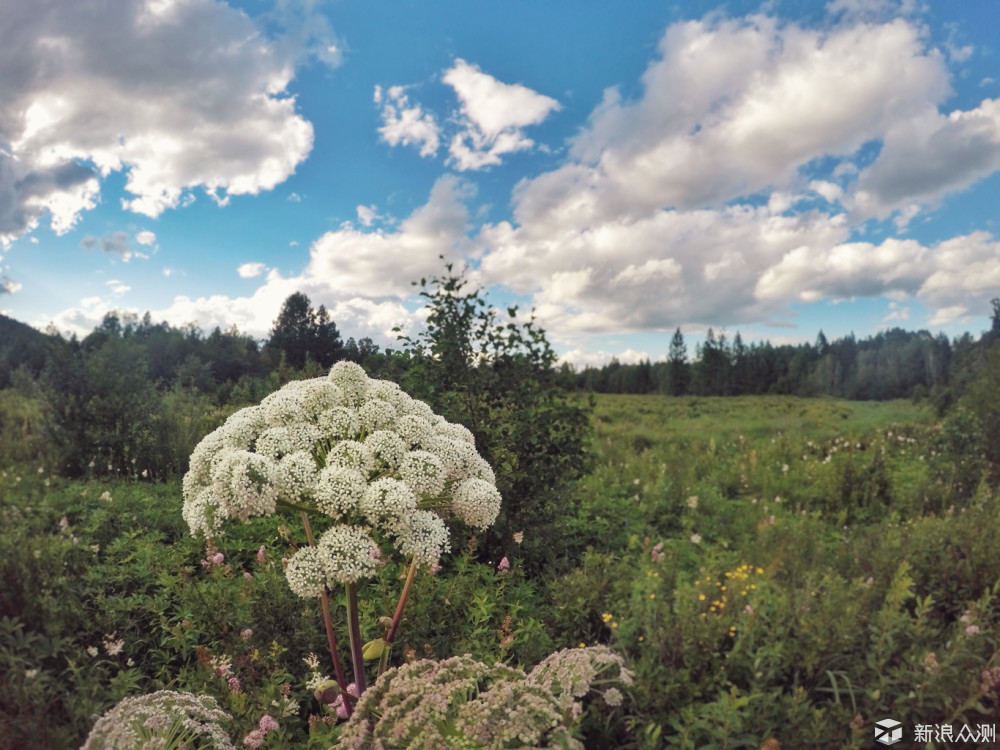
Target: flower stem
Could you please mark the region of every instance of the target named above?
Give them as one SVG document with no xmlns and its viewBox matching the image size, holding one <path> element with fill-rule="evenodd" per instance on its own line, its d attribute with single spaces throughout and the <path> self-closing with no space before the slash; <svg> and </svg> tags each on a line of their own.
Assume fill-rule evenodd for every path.
<svg viewBox="0 0 1000 750">
<path fill-rule="evenodd" d="M 414 581 L 417 567 L 417 562 L 414 558 L 410 564 L 405 581 L 391 624 L 384 638 L 386 645 L 386 651 L 392 644 L 399 625 Z M 380 661 L 378 676 L 381 676 L 386 669 L 389 660 L 386 658 Z"/>
<path fill-rule="evenodd" d="M 342 663 L 340 659 L 333 626 L 329 600 L 325 590 L 320 593 L 320 599 L 329 650 L 337 682 L 345 698 L 344 704 L 349 717 L 352 712 L 352 702 L 347 699 L 347 683 Z M 307 514 L 304 510 L 301 514 L 309 546 L 314 546 L 315 542 Z"/>
<path fill-rule="evenodd" d="M 359 697 L 367 689 L 366 677 L 359 623 L 359 616 L 357 598 L 357 586 L 353 583 L 346 584 L 348 599 L 348 623 L 351 651 L 351 656 L 354 668 L 354 677 Z"/>
</svg>

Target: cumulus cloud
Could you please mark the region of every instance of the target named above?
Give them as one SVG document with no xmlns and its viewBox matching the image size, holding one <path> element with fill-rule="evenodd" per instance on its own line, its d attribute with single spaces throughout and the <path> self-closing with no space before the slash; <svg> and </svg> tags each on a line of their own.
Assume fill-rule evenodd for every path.
<svg viewBox="0 0 1000 750">
<path fill-rule="evenodd" d="M 543 122 L 551 112 L 559 109 L 559 103 L 522 85 L 505 83 L 482 71 L 479 67 L 459 58 L 442 76 L 442 81 L 452 88 L 459 101 L 459 108 L 448 120 L 459 129 L 450 138 L 448 162 L 460 171 L 475 170 L 500 163 L 503 155 L 532 148 L 535 142 L 523 134 L 523 128 Z M 379 130 L 383 140 L 392 145 L 417 145 L 421 156 L 436 155 L 442 136 L 442 130 L 432 114 L 424 111 L 420 104 L 411 104 L 404 86 L 394 86 L 386 90 L 376 85 L 374 96 L 375 103 L 381 106 L 382 126 Z"/>
<path fill-rule="evenodd" d="M 557 101 L 519 84 L 506 84 L 481 71 L 479 67 L 457 58 L 454 66 L 444 74 L 443 81 L 452 87 L 459 99 L 463 130 L 453 137 L 449 149 L 451 162 L 460 170 L 476 169 L 501 163 L 501 155 L 531 148 L 535 143 L 521 133 L 524 127 L 542 123 L 551 112 L 560 108 Z"/>
<path fill-rule="evenodd" d="M 931 109 L 918 117 L 894 123 L 885 135 L 882 149 L 876 161 L 858 175 L 855 197 L 855 211 L 859 219 L 874 217 L 885 218 L 895 211 L 904 210 L 912 204 L 935 204 L 947 193 L 965 188 L 982 178 L 1000 169 L 1000 99 L 986 99 L 977 108 L 967 111 L 955 111 L 945 115 Z"/>
<path fill-rule="evenodd" d="M 144 230 L 137 233 L 135 236 L 136 241 L 141 245 L 148 246 L 154 245 L 156 240 L 156 235 L 152 231 Z"/>
<path fill-rule="evenodd" d="M 5 103 L 0 118 L 0 240 L 7 243 L 33 229 L 47 212 L 55 232 L 68 232 L 83 211 L 93 207 L 99 198 L 100 179 L 117 170 L 126 173 L 127 209 L 153 217 L 190 199 L 190 190 L 200 186 L 221 203 L 229 196 L 269 190 L 287 178 L 312 149 L 312 126 L 295 112 L 295 100 L 284 92 L 295 70 L 292 50 L 268 39 L 247 15 L 216 1 L 156 2 L 149 0 L 105 0 L 70 4 L 41 0 L 31 3 L 3 2 L 4 23 L 0 27 L 0 99 Z"/>
<path fill-rule="evenodd" d="M 444 176 L 435 183 L 425 204 L 416 209 L 391 232 L 380 230 L 361 231 L 347 224 L 318 238 L 312 245 L 308 265 L 297 275 L 285 277 L 272 268 L 252 295 L 241 297 L 222 295 L 195 298 L 179 294 L 167 308 L 151 311 L 154 319 L 180 326 L 194 321 L 204 330 L 235 325 L 242 331 L 258 336 L 267 336 L 285 298 L 299 290 L 309 296 L 314 306 L 324 304 L 341 330 L 352 337 L 369 337 L 383 345 L 395 343 L 394 327 L 410 333 L 419 323 L 420 311 L 412 311 L 403 303 L 415 293 L 411 281 L 442 272 L 441 255 L 455 262 L 466 255 L 470 244 L 467 236 L 468 213 L 463 203 L 473 195 L 471 187 L 455 176 Z M 75 306 L 56 315 L 52 321 L 61 330 L 83 334 L 99 324 L 105 313 L 114 307 L 112 301 L 96 298 L 95 304 Z M 253 278 L 267 270 L 262 263 L 245 263 L 237 271 L 245 278 Z M 48 321 L 39 321 L 43 328 Z"/>
<path fill-rule="evenodd" d="M 249 262 L 241 265 L 237 268 L 237 272 L 240 277 L 245 279 L 257 277 L 266 270 L 265 264 L 258 262 Z"/>
<path fill-rule="evenodd" d="M 394 86 L 384 92 L 380 86 L 375 86 L 374 103 L 382 105 L 381 115 L 383 124 L 379 129 L 380 136 L 391 146 L 402 145 L 418 145 L 420 156 L 425 157 L 435 155 L 439 147 L 439 128 L 433 116 L 429 113 L 425 113 L 419 104 L 410 106 L 404 87 Z"/>
<path fill-rule="evenodd" d="M 0 295 L 5 294 L 12 294 L 17 292 L 22 288 L 21 284 L 10 279 L 6 276 L 0 276 Z"/>
<path fill-rule="evenodd" d="M 363 226 L 370 227 L 379 216 L 374 205 L 370 206 L 358 205 L 356 208 L 358 219 Z"/>
<path fill-rule="evenodd" d="M 97 249 L 105 253 L 119 257 L 122 261 L 127 262 L 135 255 L 129 246 L 129 234 L 123 231 L 118 231 L 101 237 L 96 237 L 91 235 L 87 235 L 80 241 L 80 246 L 86 249 Z"/>
<path fill-rule="evenodd" d="M 559 364 L 565 363 L 573 365 L 576 369 L 582 369 L 586 367 L 600 367 L 605 365 L 613 359 L 622 364 L 637 364 L 644 361 L 651 361 L 656 358 L 651 358 L 647 351 L 637 351 L 629 347 L 622 352 L 613 353 L 602 350 L 593 350 L 579 347 L 569 350 L 559 357 Z"/>
<path fill-rule="evenodd" d="M 927 45 L 920 26 L 903 18 L 879 20 L 895 3 L 858 21 L 861 3 L 835 2 L 842 21 L 822 31 L 757 15 L 739 19 L 714 18 L 671 25 L 660 40 L 659 55 L 643 74 L 641 95 L 630 101 L 611 88 L 574 141 L 562 167 L 522 181 L 513 192 L 513 220 L 483 227 L 476 239 L 482 249 L 482 278 L 532 297 L 545 328 L 564 342 L 582 334 L 668 329 L 681 324 L 729 325 L 788 321 L 795 303 L 889 293 L 915 297 L 937 311 L 984 293 L 970 288 L 978 276 L 961 270 L 971 264 L 982 278 L 993 279 L 1000 270 L 993 240 L 958 238 L 954 249 L 893 238 L 879 244 L 850 242 L 852 229 L 867 216 L 896 216 L 900 230 L 930 202 L 997 169 L 997 104 L 987 99 L 975 110 L 944 115 L 937 108 L 951 94 L 945 55 Z M 873 163 L 862 149 L 873 143 L 883 145 Z"/>
<path fill-rule="evenodd" d="M 946 322 L 967 313 L 972 309 L 985 309 L 989 298 L 1000 288 L 1000 244 L 987 232 L 977 232 L 947 240 L 931 247 L 924 246 L 914 240 L 887 239 L 878 245 L 870 243 L 844 243 L 825 250 L 805 247 L 790 251 L 760 276 L 755 292 L 761 299 L 796 299 L 806 302 L 828 297 L 843 299 L 864 296 L 885 296 L 917 299 L 936 312 L 933 321 Z"/>
<path fill-rule="evenodd" d="M 310 260 L 305 272 L 306 277 L 321 281 L 330 290 L 340 294 L 353 293 L 373 297 L 405 298 L 413 293 L 412 281 L 439 272 L 441 268 L 440 254 L 452 259 L 458 259 L 467 247 L 468 213 L 464 201 L 471 196 L 471 186 L 452 176 L 443 176 L 436 182 L 425 205 L 417 209 L 393 231 L 363 231 L 347 225 L 325 234 L 315 241 L 310 249 Z"/>
</svg>

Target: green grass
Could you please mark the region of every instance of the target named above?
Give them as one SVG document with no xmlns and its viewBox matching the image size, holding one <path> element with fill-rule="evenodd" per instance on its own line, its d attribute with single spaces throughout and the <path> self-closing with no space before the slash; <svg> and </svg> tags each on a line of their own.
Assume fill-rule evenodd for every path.
<svg viewBox="0 0 1000 750">
<path fill-rule="evenodd" d="M 525 582 L 517 544 L 509 545 L 510 575 L 455 553 L 436 577 L 418 576 L 394 658 L 470 654 L 479 659 L 531 666 L 556 648 L 607 642 L 626 657 L 638 676 L 620 709 L 597 704 L 584 715 L 587 747 L 759 748 L 772 736 L 787 748 L 870 747 L 873 721 L 891 716 L 907 725 L 987 722 L 1000 711 L 1000 606 L 1000 499 L 955 446 L 964 445 L 925 408 L 908 402 L 866 403 L 774 397 L 718 399 L 604 395 L 596 398 L 590 472 L 575 486 L 581 509 L 564 519 L 570 540 L 557 569 Z M 179 482 L 68 482 L 25 463 L 0 475 L 0 672 L 0 747 L 78 748 L 95 717 L 122 697 L 165 688 L 211 693 L 235 717 L 229 730 L 238 742 L 286 691 L 299 705 L 265 747 L 330 747 L 337 730 L 322 723 L 309 730 L 308 718 L 322 713 L 305 686 L 304 656 L 325 651 L 319 608 L 289 593 L 279 562 L 302 532 L 290 518 L 287 533 L 267 518 L 234 529 L 216 542 L 226 565 L 204 568 L 205 547 L 186 534 Z M 366 633 L 393 607 L 402 570 L 390 565 L 382 580 L 362 590 L 362 619 Z M 232 669 L 225 679 L 213 670 L 212 660 L 227 657 Z M 255 559 L 260 544 L 267 546 L 267 562 Z M 227 682 L 234 674 L 242 681 L 239 694 Z M 118 638 L 122 652 L 108 652 Z"/>
</svg>

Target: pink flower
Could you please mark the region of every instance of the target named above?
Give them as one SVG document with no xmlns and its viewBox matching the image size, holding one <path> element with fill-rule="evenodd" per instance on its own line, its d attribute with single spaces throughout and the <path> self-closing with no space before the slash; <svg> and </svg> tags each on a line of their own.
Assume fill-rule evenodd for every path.
<svg viewBox="0 0 1000 750">
<path fill-rule="evenodd" d="M 502 558 L 497 567 L 498 572 L 503 572 L 508 570 L 510 566 L 509 562 L 506 556 Z"/>
<path fill-rule="evenodd" d="M 260 731 L 266 734 L 269 730 L 278 729 L 279 725 L 270 715 L 265 714 L 260 720 L 258 726 Z"/>
<path fill-rule="evenodd" d="M 340 718 L 348 718 L 347 709 L 345 705 L 343 695 L 338 695 L 333 703 L 329 704 L 336 712 Z M 358 697 L 358 691 L 356 683 L 351 682 L 347 687 L 347 692 L 354 697 Z"/>
<path fill-rule="evenodd" d="M 258 561 L 262 563 L 266 561 L 266 549 L 265 545 L 261 545 L 257 553 L 256 557 Z"/>
<path fill-rule="evenodd" d="M 240 680 L 235 676 L 228 679 L 228 686 L 232 694 L 237 695 L 241 694 L 242 690 Z"/>
<path fill-rule="evenodd" d="M 965 628 L 965 633 L 970 636 L 974 636 L 980 634 L 980 628 L 976 625 L 972 624 Z"/>
<path fill-rule="evenodd" d="M 252 637 L 253 633 L 253 629 L 247 628 L 240 632 L 240 637 L 245 640 L 247 640 Z"/>
<path fill-rule="evenodd" d="M 244 571 L 244 578 L 248 580 L 252 579 L 252 575 L 249 571 Z"/>
<path fill-rule="evenodd" d="M 258 748 L 264 740 L 264 734 L 257 728 L 246 735 L 243 740 L 243 744 L 251 748 Z"/>
<path fill-rule="evenodd" d="M 222 552 L 217 552 L 207 558 L 212 563 L 217 565 L 221 565 L 224 561 L 224 556 Z"/>
</svg>

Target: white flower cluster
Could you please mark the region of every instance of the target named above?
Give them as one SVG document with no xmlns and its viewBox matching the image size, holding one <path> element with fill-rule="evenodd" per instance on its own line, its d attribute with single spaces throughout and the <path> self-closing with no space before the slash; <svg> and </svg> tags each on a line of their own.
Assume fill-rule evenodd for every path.
<svg viewBox="0 0 1000 750">
<path fill-rule="evenodd" d="M 375 539 L 390 539 L 401 554 L 432 567 L 450 547 L 444 517 L 452 516 L 482 530 L 495 522 L 501 502 L 493 470 L 478 453 L 470 431 L 435 414 L 428 405 L 409 396 L 392 382 L 370 379 L 359 365 L 338 361 L 327 377 L 290 383 L 255 406 L 237 412 L 196 446 L 183 482 L 184 516 L 193 535 L 220 536 L 226 521 L 274 514 L 281 502 L 313 509 L 336 520 L 337 524 L 322 536 L 316 547 L 302 548 L 290 559 L 286 572 L 291 588 L 305 598 L 317 595 L 323 587 L 372 575 L 377 567 L 379 550 Z"/>
</svg>

